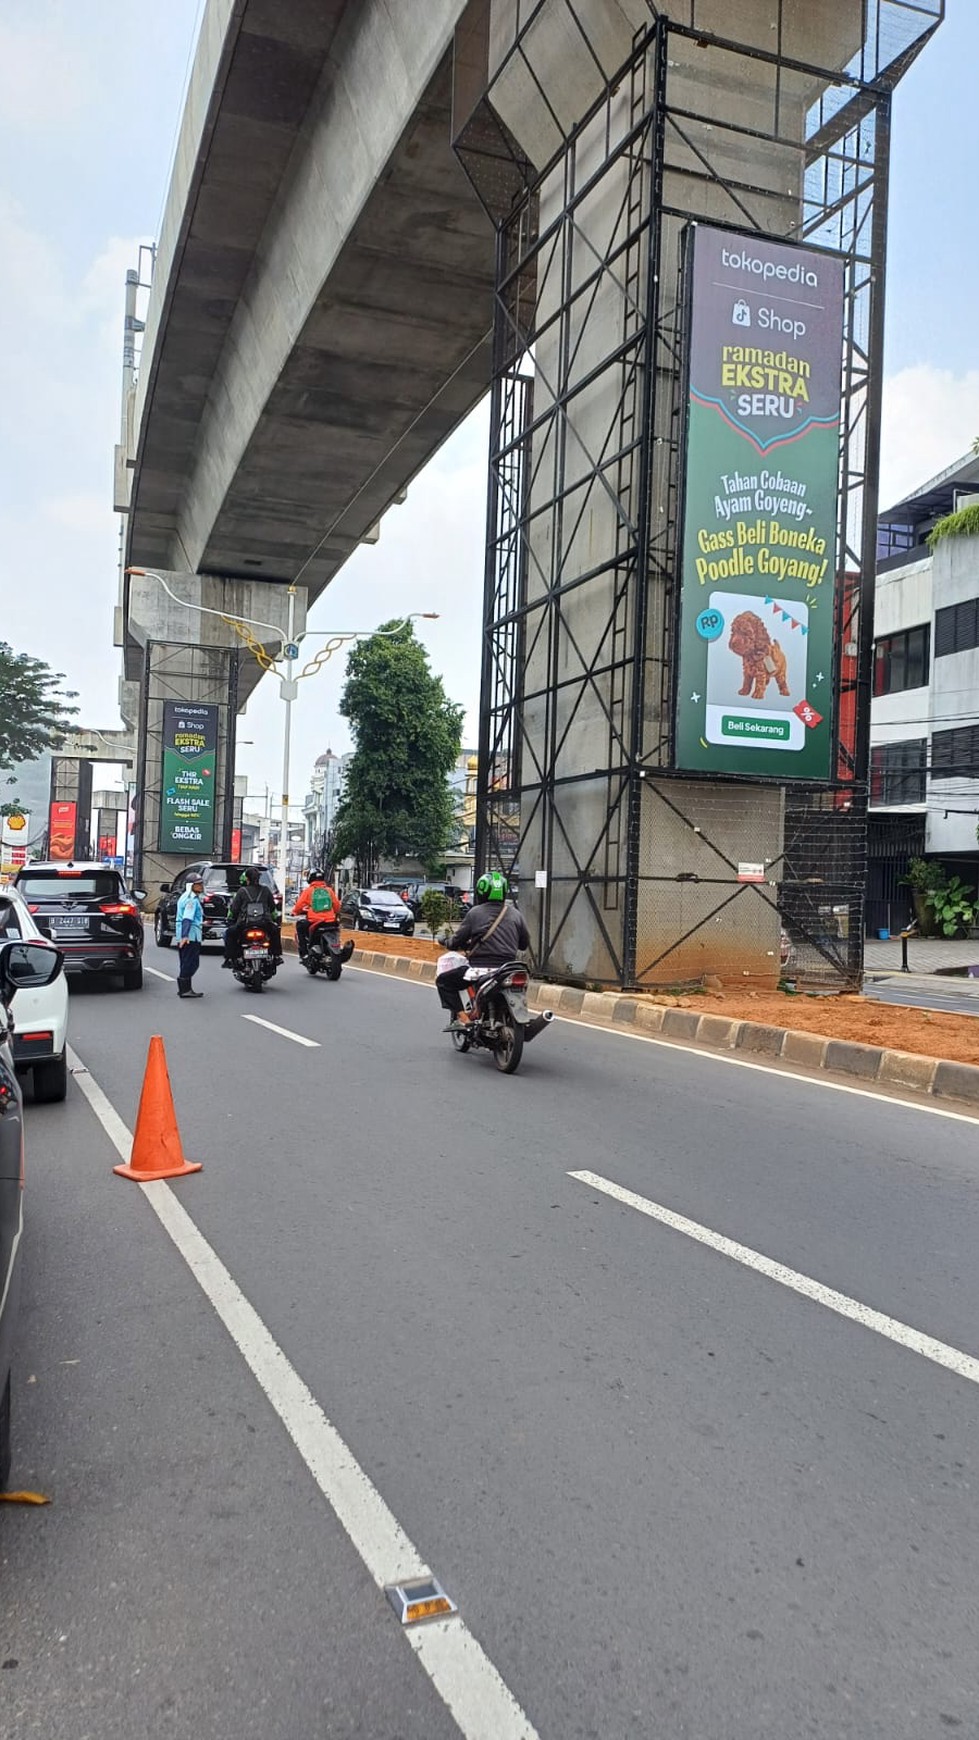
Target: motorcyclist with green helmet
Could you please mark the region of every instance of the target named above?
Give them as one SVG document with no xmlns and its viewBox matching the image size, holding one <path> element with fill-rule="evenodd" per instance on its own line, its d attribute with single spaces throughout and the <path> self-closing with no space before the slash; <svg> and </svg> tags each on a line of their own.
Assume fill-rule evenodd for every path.
<svg viewBox="0 0 979 1740">
<path fill-rule="evenodd" d="M 282 963 L 281 934 L 278 909 L 272 890 L 261 882 L 261 871 L 256 865 L 247 865 L 241 873 L 240 885 L 230 905 L 225 936 L 225 957 L 222 966 L 231 970 L 240 955 L 243 933 L 248 922 L 263 926 L 267 934 L 273 959 L 277 965 Z"/>
<path fill-rule="evenodd" d="M 448 943 L 448 951 L 466 953 L 469 961 L 438 975 L 436 985 L 442 1007 L 450 1013 L 453 1022 L 465 1024 L 468 1018 L 464 1010 L 461 989 L 470 966 L 494 967 L 513 959 L 519 950 L 529 947 L 530 939 L 524 919 L 517 908 L 508 898 L 507 878 L 497 869 L 480 876 L 475 886 L 473 905 Z"/>
</svg>

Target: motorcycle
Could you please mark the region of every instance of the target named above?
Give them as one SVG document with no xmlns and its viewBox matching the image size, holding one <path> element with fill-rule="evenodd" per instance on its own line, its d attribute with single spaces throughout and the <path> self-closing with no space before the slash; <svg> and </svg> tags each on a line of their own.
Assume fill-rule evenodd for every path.
<svg viewBox="0 0 979 1740">
<path fill-rule="evenodd" d="M 246 990 L 261 993 L 266 982 L 275 975 L 276 966 L 271 949 L 269 936 L 264 928 L 251 926 L 245 929 L 239 955 L 233 964 L 233 976 Z"/>
<path fill-rule="evenodd" d="M 511 961 L 492 968 L 471 967 L 462 993 L 468 1001 L 469 1023 L 451 1031 L 453 1046 L 460 1054 L 475 1049 L 487 1049 L 493 1054 L 495 1065 L 503 1073 L 512 1074 L 520 1067 L 524 1046 L 553 1021 L 553 1011 L 547 1010 L 535 1017 L 531 1016 L 527 1001 L 528 974 L 521 962 Z"/>
<path fill-rule="evenodd" d="M 312 977 L 323 971 L 330 981 L 339 981 L 343 965 L 349 960 L 354 951 L 353 942 L 341 943 L 339 925 L 321 924 L 311 927 L 302 964 Z"/>
</svg>

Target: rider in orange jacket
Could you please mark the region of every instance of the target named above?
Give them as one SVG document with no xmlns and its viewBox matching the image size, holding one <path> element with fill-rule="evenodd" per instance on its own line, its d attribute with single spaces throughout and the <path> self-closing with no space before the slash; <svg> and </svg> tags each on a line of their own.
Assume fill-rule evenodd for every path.
<svg viewBox="0 0 979 1740">
<path fill-rule="evenodd" d="M 340 916 L 340 902 L 334 889 L 327 883 L 322 871 L 317 869 L 309 872 L 307 884 L 298 897 L 293 909 L 293 915 L 296 920 L 296 933 L 299 956 L 304 959 L 307 950 L 310 931 L 321 924 L 338 924 Z"/>
</svg>

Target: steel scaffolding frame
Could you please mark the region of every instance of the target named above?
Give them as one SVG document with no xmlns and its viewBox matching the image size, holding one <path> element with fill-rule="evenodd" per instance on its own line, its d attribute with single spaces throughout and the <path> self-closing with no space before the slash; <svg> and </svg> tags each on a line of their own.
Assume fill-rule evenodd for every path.
<svg viewBox="0 0 979 1740">
<path fill-rule="evenodd" d="M 720 821 L 739 800 L 737 781 L 712 779 L 694 809 L 685 796 L 698 781 L 674 770 L 672 732 L 684 369 L 682 233 L 695 220 L 833 249 L 845 262 L 845 306 L 833 716 L 839 750 L 835 776 L 827 787 L 786 786 L 778 904 L 808 972 L 853 982 L 861 972 L 890 100 L 892 88 L 942 18 L 943 0 L 868 0 L 860 49 L 842 74 L 792 57 L 784 0 L 775 0 L 772 48 L 731 41 L 705 29 L 695 0 L 681 23 L 652 5 L 624 63 L 609 70 L 592 29 L 602 0 L 536 0 L 517 7 L 514 34 L 480 105 L 456 141 L 456 151 L 497 228 L 496 305 L 475 862 L 513 872 L 529 842 L 549 873 L 537 904 L 534 946 L 538 967 L 561 977 L 554 955 L 578 902 L 586 902 L 608 963 L 597 979 L 625 986 L 654 981 L 658 965 L 689 932 L 677 906 L 676 942 L 651 951 L 643 934 L 644 883 L 694 881 L 705 889 L 693 929 L 707 925 L 733 899 L 772 899 L 771 888 L 730 885 L 735 867 L 702 818 L 709 798 Z M 584 113 L 568 123 L 535 56 L 548 9 L 579 34 L 601 87 Z M 643 874 L 639 841 L 652 804 L 670 808 L 717 856 L 718 877 Z M 560 140 L 546 164 L 533 165 L 503 121 L 496 95 L 517 66 Z M 746 60 L 769 108 L 766 127 L 718 112 L 710 93 L 743 77 Z M 575 730 L 588 711 L 603 722 L 603 763 L 575 766 Z M 582 559 L 583 528 L 595 516 L 613 529 L 591 561 Z M 580 602 L 584 587 L 602 619 L 588 646 L 582 641 Z M 601 785 L 603 803 L 574 809 L 566 794 Z M 593 240 L 594 211 L 605 196 L 605 245 Z M 596 436 L 594 407 L 601 395 L 605 422 Z M 846 911 L 834 934 L 826 910 Z M 748 161 L 768 173 L 737 172 Z"/>
</svg>

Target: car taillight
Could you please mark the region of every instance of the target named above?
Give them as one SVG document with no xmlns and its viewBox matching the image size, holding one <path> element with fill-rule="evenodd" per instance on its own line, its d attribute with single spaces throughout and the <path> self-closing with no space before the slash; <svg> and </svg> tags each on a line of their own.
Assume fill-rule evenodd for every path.
<svg viewBox="0 0 979 1740">
<path fill-rule="evenodd" d="M 32 915 L 38 912 L 40 906 L 36 903 L 34 904 L 29 904 L 28 909 Z"/>
<path fill-rule="evenodd" d="M 37 1042 L 52 1043 L 54 1034 L 50 1031 L 32 1031 L 19 1034 L 18 1037 L 25 1042 Z"/>
<path fill-rule="evenodd" d="M 99 909 L 101 913 L 114 916 L 123 915 L 136 916 L 138 909 L 134 904 L 127 902 L 102 902 Z"/>
</svg>

